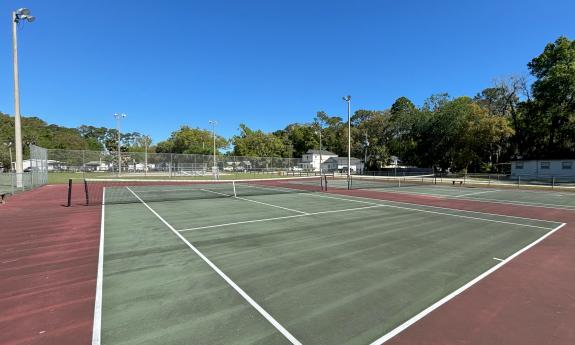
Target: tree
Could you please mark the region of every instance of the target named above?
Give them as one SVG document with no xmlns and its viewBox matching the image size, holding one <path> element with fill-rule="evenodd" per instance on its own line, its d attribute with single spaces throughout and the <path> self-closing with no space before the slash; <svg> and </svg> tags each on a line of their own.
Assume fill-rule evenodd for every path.
<svg viewBox="0 0 575 345">
<path fill-rule="evenodd" d="M 156 152 L 161 153 L 174 153 L 197 154 L 203 154 L 208 155 L 213 154 L 213 135 L 211 131 L 197 128 L 193 128 L 183 125 L 179 130 L 172 132 L 170 138 L 163 142 L 159 142 L 156 146 Z M 225 149 L 228 147 L 229 143 L 223 136 L 216 135 L 216 150 Z"/>
<path fill-rule="evenodd" d="M 498 144 L 498 150 L 497 159 L 498 161 L 501 154 L 504 160 L 508 160 L 515 156 L 523 154 L 519 151 L 523 147 L 522 143 L 524 139 L 522 129 L 519 109 L 520 105 L 520 96 L 521 94 L 529 100 L 531 95 L 528 90 L 527 83 L 524 77 L 513 76 L 508 78 L 497 81 L 493 87 L 487 88 L 474 97 L 474 101 L 489 112 L 490 115 L 504 118 L 510 121 L 512 127 L 515 133 L 510 141 L 502 142 Z"/>
<path fill-rule="evenodd" d="M 252 130 L 244 124 L 240 124 L 240 134 L 233 137 L 232 141 L 234 146 L 233 154 L 239 156 L 273 157 L 282 157 L 286 155 L 288 149 L 285 144 L 281 139 L 281 138 L 271 133 L 265 133 L 260 130 Z"/>
<path fill-rule="evenodd" d="M 532 87 L 533 101 L 527 101 L 523 108 L 524 124 L 528 133 L 525 135 L 531 139 L 525 143 L 524 150 L 534 157 L 560 158 L 575 157 L 575 133 L 574 129 L 575 99 L 575 42 L 561 36 L 553 43 L 548 44 L 542 53 L 528 64 L 531 74 L 537 78 Z M 536 152 L 529 146 L 538 141 L 534 136 L 543 135 L 546 143 L 544 149 Z"/>
</svg>

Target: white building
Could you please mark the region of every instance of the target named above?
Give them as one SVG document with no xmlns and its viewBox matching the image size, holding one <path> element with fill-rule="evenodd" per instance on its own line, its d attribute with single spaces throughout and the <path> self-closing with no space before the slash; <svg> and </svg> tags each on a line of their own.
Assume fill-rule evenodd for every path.
<svg viewBox="0 0 575 345">
<path fill-rule="evenodd" d="M 571 177 L 575 178 L 575 159 L 566 159 L 562 160 L 520 160 L 511 162 L 511 177 L 523 176 L 547 178 L 556 177 L 560 178 L 567 177 Z"/>
<path fill-rule="evenodd" d="M 337 154 L 326 150 L 315 150 L 309 149 L 306 153 L 302 155 L 302 162 L 298 164 L 303 170 L 316 171 L 320 171 L 320 163 L 325 170 L 324 162 L 331 158 L 337 157 Z M 319 161 L 321 156 L 321 162 Z"/>
<path fill-rule="evenodd" d="M 347 172 L 348 168 L 348 157 L 331 157 L 322 164 L 322 170 L 327 171 Z M 351 157 L 350 162 L 350 171 L 355 173 L 363 171 L 364 165 L 362 161 L 356 158 Z"/>
<path fill-rule="evenodd" d="M 46 160 L 47 168 L 48 171 L 53 171 L 66 169 L 67 167 L 64 163 L 59 161 L 53 160 Z M 41 164 L 41 160 L 37 160 L 36 163 L 29 159 L 27 159 L 22 161 L 23 163 L 23 169 L 25 170 L 29 168 L 32 169 L 32 167 L 37 167 Z"/>
</svg>

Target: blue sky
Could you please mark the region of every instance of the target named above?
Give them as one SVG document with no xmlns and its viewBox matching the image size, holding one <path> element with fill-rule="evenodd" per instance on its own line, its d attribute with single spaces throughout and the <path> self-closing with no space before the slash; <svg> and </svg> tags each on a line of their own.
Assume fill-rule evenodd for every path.
<svg viewBox="0 0 575 345">
<path fill-rule="evenodd" d="M 51 123 L 74 127 L 84 124 L 114 127 L 113 112 L 128 113 L 122 129 L 150 134 L 156 142 L 165 138 L 182 124 L 208 129 L 208 119 L 219 120 L 218 132 L 228 137 L 236 133 L 240 123 L 267 131 L 279 129 L 291 122 L 309 122 L 320 109 L 334 115 L 344 115 L 346 107 L 340 96 L 351 94 L 353 109 L 386 109 L 399 97 L 406 96 L 418 104 L 434 93 L 447 92 L 453 96 L 474 95 L 498 78 L 511 75 L 528 75 L 527 62 L 541 52 L 545 45 L 562 35 L 575 39 L 575 0 L 408 1 L 377 0 L 283 1 L 189 1 L 115 0 L 81 1 L 75 0 L 27 1 L 5 0 L 0 4 L 0 17 L 4 18 L 0 38 L 0 111 L 13 114 L 10 12 L 17 7 L 29 7 L 38 20 L 19 29 L 22 113 L 36 115 Z"/>
</svg>

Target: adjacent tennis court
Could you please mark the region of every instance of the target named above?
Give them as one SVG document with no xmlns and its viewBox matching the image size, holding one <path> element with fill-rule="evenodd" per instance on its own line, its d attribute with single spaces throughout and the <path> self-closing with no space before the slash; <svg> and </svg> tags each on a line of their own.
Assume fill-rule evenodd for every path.
<svg viewBox="0 0 575 345">
<path fill-rule="evenodd" d="M 479 187 L 475 185 L 461 184 L 457 181 L 436 178 L 431 175 L 422 176 L 392 177 L 368 176 L 353 176 L 352 182 L 350 186 L 353 189 L 365 189 L 396 193 L 402 193 L 420 195 L 426 195 L 445 198 L 452 198 L 521 205 L 571 210 L 575 210 L 575 190 L 541 191 L 509 188 L 499 188 L 491 186 Z M 347 179 L 343 177 L 328 182 L 331 187 L 347 189 L 348 185 Z"/>
<path fill-rule="evenodd" d="M 561 223 L 352 197 L 324 192 L 320 180 L 309 179 L 298 183 L 212 183 L 176 186 L 163 184 L 126 182 L 108 184 L 103 193 L 101 246 L 94 328 L 94 343 L 111 344 L 373 344 L 381 343 L 561 227 Z"/>
</svg>

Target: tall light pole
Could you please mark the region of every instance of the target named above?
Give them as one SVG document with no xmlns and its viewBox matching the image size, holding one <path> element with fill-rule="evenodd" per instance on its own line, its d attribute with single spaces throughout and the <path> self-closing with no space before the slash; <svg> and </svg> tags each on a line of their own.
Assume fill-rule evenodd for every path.
<svg viewBox="0 0 575 345">
<path fill-rule="evenodd" d="M 351 96 L 349 95 L 341 98 L 346 102 L 347 102 L 348 110 L 348 160 L 347 171 L 348 189 L 350 186 L 351 178 L 350 174 L 351 166 L 351 109 L 350 105 L 351 101 Z"/>
<path fill-rule="evenodd" d="M 365 150 L 364 157 L 363 172 L 364 176 L 366 174 L 367 158 L 367 154 L 369 145 L 368 134 L 366 130 L 365 135 Z"/>
<path fill-rule="evenodd" d="M 320 161 L 319 165 L 320 175 L 322 174 L 322 130 L 321 126 L 319 126 L 317 132 L 319 135 L 319 149 Z"/>
<path fill-rule="evenodd" d="M 21 122 L 20 108 L 19 85 L 18 63 L 17 32 L 18 24 L 23 20 L 30 22 L 34 21 L 35 17 L 30 15 L 30 10 L 25 8 L 20 8 L 12 13 L 12 23 L 13 45 L 13 59 L 14 81 L 14 90 L 15 140 L 16 162 L 15 168 L 16 172 L 16 184 L 20 189 L 22 186 L 23 162 L 22 145 Z"/>
<path fill-rule="evenodd" d="M 213 143 L 213 164 L 212 171 L 215 177 L 216 175 L 217 177 L 217 171 L 216 152 L 216 143 L 215 126 L 219 123 L 215 120 L 209 120 L 209 124 L 212 125 Z"/>
<path fill-rule="evenodd" d="M 144 141 L 145 152 L 144 159 L 145 157 L 144 175 L 147 176 L 148 166 L 148 148 L 151 142 L 151 138 L 147 135 L 143 137 Z"/>
<path fill-rule="evenodd" d="M 121 173 L 121 136 L 120 127 L 121 119 L 126 117 L 126 114 L 122 113 L 115 113 L 114 116 L 116 120 L 117 141 L 117 151 L 118 169 L 117 176 L 119 177 Z"/>
</svg>

